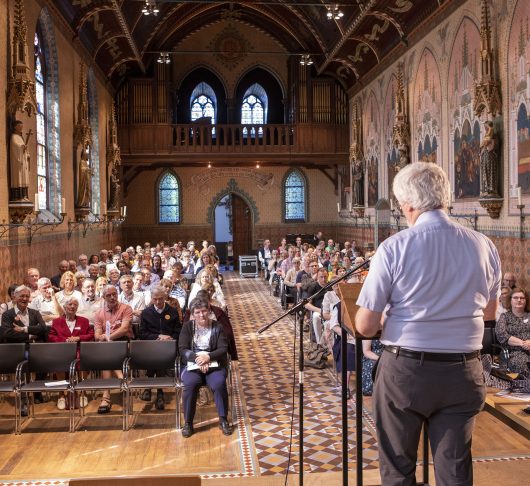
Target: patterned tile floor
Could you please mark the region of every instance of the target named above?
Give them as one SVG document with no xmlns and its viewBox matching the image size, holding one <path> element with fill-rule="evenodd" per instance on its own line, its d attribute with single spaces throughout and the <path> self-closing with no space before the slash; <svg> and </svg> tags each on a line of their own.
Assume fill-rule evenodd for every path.
<svg viewBox="0 0 530 486">
<path fill-rule="evenodd" d="M 261 335 L 256 334 L 257 329 L 281 315 L 282 311 L 276 298 L 268 295 L 267 287 L 261 279 L 242 278 L 233 273 L 225 283 L 231 319 L 236 329 L 240 359 L 239 369 L 243 386 L 241 392 L 244 396 L 253 434 L 253 438 L 261 474 L 275 474 L 284 472 L 287 466 L 293 396 L 295 392 L 295 407 L 292 457 L 290 469 L 295 472 L 298 468 L 298 380 L 298 359 L 293 356 L 294 324 L 290 318 L 283 319 Z M 308 472 L 341 471 L 341 407 L 339 391 L 333 378 L 330 370 L 306 369 L 304 389 L 304 463 Z M 377 446 L 373 433 L 365 426 L 363 438 L 363 459 L 365 468 L 377 468 Z M 353 465 L 356 451 L 354 431 L 354 402 L 350 401 L 349 460 Z"/>
</svg>

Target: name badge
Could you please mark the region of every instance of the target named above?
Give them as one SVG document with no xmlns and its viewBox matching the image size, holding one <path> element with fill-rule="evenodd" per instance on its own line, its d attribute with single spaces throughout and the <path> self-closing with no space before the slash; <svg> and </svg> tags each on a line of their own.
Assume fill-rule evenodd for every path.
<svg viewBox="0 0 530 486">
<path fill-rule="evenodd" d="M 164 316 L 166 320 L 170 320 L 170 315 L 167 314 Z"/>
<path fill-rule="evenodd" d="M 82 328 L 78 327 L 74 327 L 74 330 L 79 330 Z"/>
</svg>

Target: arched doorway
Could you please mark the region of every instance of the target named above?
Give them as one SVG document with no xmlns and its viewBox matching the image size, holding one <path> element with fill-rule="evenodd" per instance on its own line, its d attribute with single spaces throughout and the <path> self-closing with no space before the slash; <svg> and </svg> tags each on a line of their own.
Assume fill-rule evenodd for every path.
<svg viewBox="0 0 530 486">
<path fill-rule="evenodd" d="M 215 207 L 214 216 L 214 239 L 221 261 L 224 262 L 228 261 L 228 255 L 227 250 L 229 242 L 232 242 L 232 247 L 234 268 L 238 269 L 239 256 L 252 254 L 252 233 L 253 221 L 251 209 L 245 200 L 236 193 L 230 192 L 221 198 Z"/>
</svg>

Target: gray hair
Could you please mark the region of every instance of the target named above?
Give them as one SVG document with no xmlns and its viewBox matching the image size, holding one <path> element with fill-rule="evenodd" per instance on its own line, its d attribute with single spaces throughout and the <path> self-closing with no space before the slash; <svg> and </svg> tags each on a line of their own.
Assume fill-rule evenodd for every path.
<svg viewBox="0 0 530 486">
<path fill-rule="evenodd" d="M 45 277 L 42 277 L 38 279 L 37 284 L 38 288 L 40 288 L 45 285 L 49 283 L 51 284 L 51 282 L 49 278 Z"/>
<path fill-rule="evenodd" d="M 189 307 L 190 314 L 194 314 L 192 313 L 197 309 L 202 309 L 207 308 L 205 309 L 210 309 L 210 305 L 209 302 L 203 299 L 195 297 L 190 303 L 188 307 Z"/>
<path fill-rule="evenodd" d="M 156 285 L 151 291 L 151 296 L 153 296 L 156 294 L 163 294 L 164 296 L 166 295 L 166 291 L 165 288 L 159 285 Z"/>
<path fill-rule="evenodd" d="M 413 208 L 422 212 L 437 209 L 442 209 L 448 206 L 450 186 L 449 181 L 446 174 L 441 167 L 433 163 L 423 162 L 415 162 L 401 169 L 394 178 L 393 187 L 394 194 L 400 204 L 408 204 Z"/>
<path fill-rule="evenodd" d="M 69 296 L 62 302 L 63 306 L 64 306 L 74 301 L 79 305 L 80 304 L 78 299 L 74 296 Z"/>
<path fill-rule="evenodd" d="M 105 297 L 107 292 L 111 290 L 117 291 L 116 287 L 113 285 L 105 285 L 101 292 L 102 297 Z"/>
<path fill-rule="evenodd" d="M 31 296 L 31 289 L 25 285 L 20 285 L 14 290 L 13 294 L 16 296 L 22 292 L 22 291 L 26 291 L 30 293 Z"/>
</svg>

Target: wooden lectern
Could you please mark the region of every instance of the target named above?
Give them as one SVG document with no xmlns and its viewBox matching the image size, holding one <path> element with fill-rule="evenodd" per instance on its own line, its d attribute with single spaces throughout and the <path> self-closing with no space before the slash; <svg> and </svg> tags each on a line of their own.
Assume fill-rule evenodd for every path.
<svg viewBox="0 0 530 486">
<path fill-rule="evenodd" d="M 341 301 L 341 324 L 346 327 L 346 331 L 354 336 L 358 335 L 355 328 L 355 318 L 358 308 L 359 308 L 356 303 L 363 285 L 362 283 L 348 283 L 342 282 L 338 284 L 338 289 L 337 293 Z"/>
</svg>

